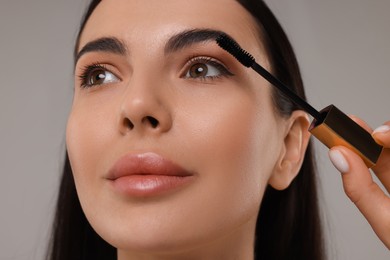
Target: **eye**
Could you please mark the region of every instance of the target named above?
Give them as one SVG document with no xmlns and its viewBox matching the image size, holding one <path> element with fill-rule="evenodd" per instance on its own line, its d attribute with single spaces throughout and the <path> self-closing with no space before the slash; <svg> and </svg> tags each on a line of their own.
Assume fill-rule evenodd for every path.
<svg viewBox="0 0 390 260">
<path fill-rule="evenodd" d="M 81 87 L 87 88 L 90 87 L 105 84 L 117 82 L 119 81 L 118 77 L 116 76 L 111 72 L 104 66 L 99 64 L 95 64 L 90 66 L 85 67 L 85 68 L 81 75 L 79 76 L 81 80 Z"/>
<path fill-rule="evenodd" d="M 192 78 L 205 77 L 215 77 L 220 75 L 220 72 L 216 67 L 209 64 L 199 63 L 195 63 L 197 64 L 192 65 L 187 73 L 186 77 Z"/>
<path fill-rule="evenodd" d="M 211 79 L 218 78 L 222 76 L 233 76 L 233 74 L 224 66 L 220 63 L 213 59 L 209 57 L 197 57 L 192 59 L 187 63 L 189 63 L 185 78 L 200 79 Z"/>
</svg>

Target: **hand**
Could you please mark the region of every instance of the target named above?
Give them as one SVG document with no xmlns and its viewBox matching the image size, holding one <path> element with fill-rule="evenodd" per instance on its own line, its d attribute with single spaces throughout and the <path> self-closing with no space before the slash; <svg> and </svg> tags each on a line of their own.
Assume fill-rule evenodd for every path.
<svg viewBox="0 0 390 260">
<path fill-rule="evenodd" d="M 390 121 L 373 131 L 362 121 L 357 118 L 353 118 L 356 122 L 372 134 L 376 142 L 384 146 L 384 149 L 375 167 L 371 168 L 388 192 L 383 191 L 373 180 L 370 172 L 367 168 L 362 159 L 356 154 L 347 148 L 340 146 L 333 147 L 329 152 L 330 159 L 336 168 L 342 173 L 343 186 L 346 194 L 357 207 L 368 221 L 376 234 L 389 250 L 390 248 L 390 198 L 387 193 L 390 193 Z"/>
</svg>

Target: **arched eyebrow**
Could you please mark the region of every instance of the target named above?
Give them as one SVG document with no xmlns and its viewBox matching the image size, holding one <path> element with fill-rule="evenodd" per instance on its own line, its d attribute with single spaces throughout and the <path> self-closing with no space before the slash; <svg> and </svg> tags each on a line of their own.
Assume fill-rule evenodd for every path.
<svg viewBox="0 0 390 260">
<path fill-rule="evenodd" d="M 214 41 L 222 34 L 229 35 L 223 31 L 208 29 L 192 29 L 190 30 L 186 30 L 172 36 L 167 42 L 165 46 L 164 51 L 165 55 L 172 53 L 199 43 L 204 42 Z M 76 57 L 76 62 L 85 54 L 91 52 L 107 52 L 122 55 L 128 55 L 128 50 L 125 43 L 119 39 L 115 37 L 102 37 L 87 43 L 79 52 Z"/>
<path fill-rule="evenodd" d="M 102 37 L 104 38 L 99 38 L 90 42 L 87 43 L 79 52 L 76 57 L 76 64 L 80 57 L 89 52 L 107 52 L 121 55 L 125 55 L 127 54 L 127 50 L 126 46 L 122 41 L 115 37 Z"/>
<path fill-rule="evenodd" d="M 190 30 L 186 30 L 177 34 L 173 35 L 168 41 L 165 46 L 164 53 L 167 54 L 178 51 L 182 49 L 190 47 L 192 45 L 197 44 L 203 42 L 214 41 L 222 34 L 226 34 L 225 32 L 217 30 L 207 29 L 192 29 Z"/>
</svg>

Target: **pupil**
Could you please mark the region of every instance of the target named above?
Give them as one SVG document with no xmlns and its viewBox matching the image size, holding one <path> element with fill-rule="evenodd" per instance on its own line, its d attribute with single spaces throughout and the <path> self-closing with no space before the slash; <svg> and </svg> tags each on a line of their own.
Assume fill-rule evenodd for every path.
<svg viewBox="0 0 390 260">
<path fill-rule="evenodd" d="M 206 65 L 204 64 L 199 64 L 201 63 L 193 65 L 190 71 L 190 76 L 193 77 L 203 77 L 208 74 L 207 73 L 208 70 Z"/>
<path fill-rule="evenodd" d="M 102 84 L 106 76 L 104 72 L 100 71 L 96 71 L 92 76 L 92 82 L 90 83 L 95 84 Z"/>
</svg>

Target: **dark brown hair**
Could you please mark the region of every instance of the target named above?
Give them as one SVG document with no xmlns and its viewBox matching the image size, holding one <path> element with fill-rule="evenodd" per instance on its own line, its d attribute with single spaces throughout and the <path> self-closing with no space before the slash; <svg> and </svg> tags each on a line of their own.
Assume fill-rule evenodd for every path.
<svg viewBox="0 0 390 260">
<path fill-rule="evenodd" d="M 316 175 L 311 144 L 308 145 L 300 172 L 288 188 L 282 191 L 278 191 L 268 186 L 264 195 L 257 221 L 255 245 L 255 259 L 313 259 L 320 260 L 325 259 L 325 251 L 318 202 Z M 93 229 L 88 222 L 81 208 L 76 191 L 72 172 L 67 154 L 66 153 L 53 228 L 52 238 L 50 242 L 47 259 L 54 260 L 102 259 L 107 260 L 116 259 L 116 249 L 103 240 Z M 292 47 L 284 31 L 275 17 L 263 1 L 255 0 L 239 0 L 238 2 L 253 16 L 257 23 L 260 31 L 261 41 L 265 46 L 274 76 L 289 86 L 299 95 L 305 99 L 305 94 L 298 64 Z M 284 117 L 289 115 L 298 108 L 278 91 L 274 89 L 273 98 L 277 109 Z M 78 47 L 78 43 L 86 23 L 94 10 L 101 0 L 92 0 L 81 23 L 74 54 L 76 58 Z"/>
</svg>

